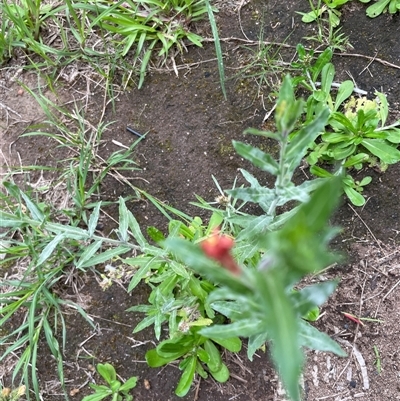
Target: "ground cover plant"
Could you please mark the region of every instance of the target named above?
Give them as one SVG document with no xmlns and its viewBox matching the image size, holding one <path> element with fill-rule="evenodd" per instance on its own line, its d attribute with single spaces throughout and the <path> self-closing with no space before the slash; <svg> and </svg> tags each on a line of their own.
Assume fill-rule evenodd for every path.
<svg viewBox="0 0 400 401">
<path fill-rule="evenodd" d="M 158 1 L 118 1 L 111 5 L 106 1 L 67 1 L 63 4 L 54 6 L 42 1 L 3 2 L 0 6 L 0 14 L 2 18 L 2 28 L 0 34 L 0 64 L 11 58 L 18 49 L 36 54 L 41 57 L 31 64 L 35 68 L 70 64 L 78 58 L 92 65 L 106 78 L 121 70 L 125 76 L 127 86 L 131 78 L 137 80 L 133 72 L 137 72 L 139 89 L 143 84 L 152 53 L 157 53 L 163 63 L 169 57 L 173 58 L 176 50 L 181 51 L 186 48 L 185 39 L 197 46 L 202 46 L 202 37 L 190 30 L 191 22 L 199 20 L 208 15 L 212 24 L 215 37 L 218 37 L 213 14 L 216 10 L 210 6 L 208 0 L 172 0 L 164 2 Z M 61 42 L 55 46 L 51 45 L 53 34 L 49 39 L 49 32 L 56 30 Z M 218 40 L 216 41 L 217 51 L 221 74 L 223 74 L 222 59 Z M 98 41 L 94 47 L 90 42 L 93 38 L 93 31 L 98 31 Z M 130 50 L 133 55 L 129 61 L 123 61 Z M 112 55 L 106 49 L 113 49 Z"/>
<path fill-rule="evenodd" d="M 22 274 L 4 280 L 1 285 L 5 292 L 0 295 L 3 353 L 0 357 L 4 361 L 12 352 L 22 352 L 12 377 L 16 384 L 24 382 L 28 387 L 27 398 L 40 398 L 40 383 L 36 372 L 38 348 L 44 339 L 57 364 L 59 380 L 64 384 L 63 356 L 67 334 L 63 316 L 67 308 L 76 309 L 90 326 L 94 324 L 84 308 L 62 296 L 61 284 L 90 274 L 102 280 L 100 284 L 105 289 L 124 274 L 129 277 L 128 291 L 132 293 L 141 284 L 148 284 L 150 293 L 148 302 L 130 307 L 127 311 L 143 313 L 143 318 L 134 330 L 134 334 L 152 325 L 157 342 L 146 354 L 147 363 L 156 368 L 177 361 L 181 374 L 175 389 L 177 396 L 186 396 L 197 375 L 203 378 L 211 376 L 218 382 L 225 382 L 231 375 L 223 353 L 238 352 L 246 340 L 248 357 L 252 359 L 257 351 L 266 347 L 290 397 L 298 401 L 301 396 L 299 381 L 304 362 L 301 346 L 346 355 L 336 342 L 307 322 L 318 316 L 318 309 L 335 289 L 337 283 L 329 281 L 303 286 L 301 280 L 309 274 L 317 274 L 337 259 L 328 251 L 328 244 L 337 231 L 329 226 L 328 221 L 337 204 L 342 188 L 354 204 L 362 205 L 365 201 L 360 192 L 369 181 L 368 176 L 358 183 L 352 176 L 351 168 L 358 170 L 366 163 L 383 169 L 398 161 L 398 122 L 386 126 L 388 107 L 385 95 L 377 92 L 377 100 L 353 97 L 356 89 L 351 81 L 334 82 L 335 69 L 331 61 L 333 49 L 329 48 L 319 55 L 298 45 L 298 59 L 288 67 L 295 77 L 283 76 L 275 109 L 274 130 L 248 129 L 245 134 L 276 142 L 279 155 L 272 155 L 246 142 L 234 141 L 233 146 L 238 154 L 276 181 L 268 187 L 246 169 L 240 170 L 249 187 L 233 185 L 232 190 L 224 191 L 215 179 L 221 195 L 216 203 L 210 204 L 198 195 L 197 205 L 211 212 L 211 217 L 205 220 L 187 215 L 134 186 L 120 173 L 137 169 L 131 153 L 142 138 L 126 149 L 103 158 L 97 153 L 105 126 L 90 127 L 78 106 L 65 110 L 31 92 L 48 114 L 46 126 L 33 129 L 25 137 L 47 137 L 71 151 L 72 156 L 60 170 L 60 182 L 66 182 L 68 201 L 60 210 L 45 198 L 46 188 L 16 185 L 12 178 L 4 182 L 1 216 L 2 265 L 8 267 L 18 262 Z M 113 365 L 98 364 L 98 370 L 109 386 L 91 385 L 95 392 L 84 399 L 132 397 L 130 390 L 137 384 L 134 377 L 125 382 L 118 380 Z M 170 220 L 167 232 L 151 226 L 145 231 L 127 205 L 130 201 L 144 198 L 154 205 Z M 101 183 L 110 176 L 130 187 L 135 195 L 106 202 L 99 200 Z M 98 227 L 109 206 L 118 207 L 118 217 L 113 230 L 106 236 L 99 233 Z M 293 177 L 305 158 L 312 166 L 311 171 L 318 177 L 296 184 Z M 255 214 L 244 211 L 247 204 L 255 204 L 260 210 Z M 15 318 L 24 322 L 12 330 L 6 325 Z M 296 90 L 306 92 L 308 96 L 304 102 L 295 95 Z M 20 389 L 3 395 L 16 397 L 21 395 Z M 72 122 L 79 126 L 71 132 Z M 54 114 L 64 117 L 55 121 Z"/>
</svg>

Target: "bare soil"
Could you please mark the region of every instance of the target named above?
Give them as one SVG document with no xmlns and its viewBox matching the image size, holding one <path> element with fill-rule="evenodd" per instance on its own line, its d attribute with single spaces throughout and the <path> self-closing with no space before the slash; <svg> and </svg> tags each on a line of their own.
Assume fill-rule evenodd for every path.
<svg viewBox="0 0 400 401">
<path fill-rule="evenodd" d="M 211 201 L 219 194 L 211 178 L 214 174 L 223 189 L 230 188 L 240 168 L 253 169 L 233 152 L 231 140 L 243 140 L 242 131 L 248 127 L 261 128 L 264 116 L 273 106 L 273 92 L 281 77 L 281 72 L 272 73 L 265 77 L 271 86 L 259 87 L 253 78 L 241 77 L 239 68 L 247 64 L 261 31 L 265 41 L 283 42 L 294 47 L 270 47 L 273 55 L 277 50 L 283 61 L 289 62 L 295 54 L 295 46 L 305 35 L 310 36 L 315 28 L 301 23 L 296 11 L 307 11 L 307 2 L 251 1 L 240 7 L 240 26 L 236 4 L 222 9 L 218 17 L 221 38 L 232 38 L 223 42 L 227 77 L 227 101 L 222 97 L 212 42 L 201 49 L 190 47 L 187 53 L 175 58 L 179 74 L 175 74 L 170 63 L 161 72 L 153 68 L 141 90 L 131 88 L 120 92 L 115 100 L 115 109 L 105 101 L 103 88 L 89 77 L 69 82 L 60 78 L 57 83 L 57 98 L 46 88 L 45 94 L 61 104 L 74 101 L 86 108 L 86 119 L 96 125 L 103 115 L 106 122 L 114 122 L 106 131 L 100 151 L 106 155 L 119 148 L 112 140 L 129 147 L 136 138 L 126 130 L 127 125 L 148 136 L 136 148 L 135 160 L 142 169 L 132 174 L 132 182 L 158 198 L 189 214 L 207 219 L 207 214 L 191 205 L 195 193 Z M 322 316 L 315 325 L 339 341 L 348 352 L 347 359 L 324 353 L 307 352 L 307 363 L 304 375 L 304 401 L 331 400 L 390 401 L 400 399 L 400 250 L 398 238 L 400 231 L 399 181 L 400 165 L 393 165 L 384 174 L 374 171 L 362 171 L 361 175 L 373 175 L 373 182 L 366 188 L 367 204 L 362 208 L 354 209 L 345 200 L 332 221 L 344 229 L 332 245 L 347 255 L 346 261 L 312 280 L 340 279 L 339 288 L 321 310 Z M 73 391 L 72 400 L 80 400 L 91 391 L 87 383 L 100 380 L 92 367 L 99 362 L 111 362 L 123 379 L 139 375 L 139 383 L 133 392 L 136 400 L 178 400 L 173 391 L 179 376 L 177 365 L 171 365 L 161 369 L 149 369 L 144 360 L 144 353 L 154 346 L 152 330 L 146 330 L 133 336 L 132 331 L 142 316 L 126 312 L 130 306 L 146 302 L 147 290 L 143 285 L 129 295 L 118 283 L 103 292 L 95 278 L 88 275 L 77 282 L 78 294 L 66 285 L 64 296 L 72 298 L 86 307 L 96 326 L 95 331 L 75 312 L 67 311 L 68 340 L 65 355 L 65 375 L 68 391 Z M 342 19 L 343 29 L 354 48 L 345 55 L 334 56 L 338 82 L 351 77 L 372 97 L 376 89 L 388 95 L 393 120 L 400 118 L 400 47 L 398 43 L 400 32 L 400 15 L 383 15 L 372 21 L 365 16 L 365 7 L 357 3 L 344 7 Z M 44 83 L 33 73 L 20 70 L 17 59 L 0 70 L 0 133 L 2 174 L 6 174 L 10 166 L 55 164 L 68 157 L 47 138 L 19 136 L 35 123 L 45 118 L 35 101 L 18 85 L 17 79 L 35 91 Z M 185 400 L 284 401 L 284 393 L 266 355 L 261 353 L 251 364 L 244 355 L 225 355 L 233 377 L 225 384 L 197 380 Z M 43 401 L 62 401 L 63 395 L 56 377 L 56 365 L 43 346 L 39 373 Z M 144 229 L 151 224 L 165 230 L 166 220 L 147 201 L 132 202 L 129 206 Z M 108 177 L 102 185 L 104 200 L 131 195 L 131 189 Z M 11 359 L 0 368 L 0 377 L 4 385 L 10 386 L 10 376 L 15 360 Z M 380 321 L 364 321 L 364 326 L 358 326 L 344 316 L 343 312 Z M 245 138 L 251 143 L 260 144 L 260 138 Z M 40 174 L 34 173 L 29 182 L 40 180 Z M 262 182 L 268 183 L 270 178 L 257 173 Z M 374 346 L 379 353 L 379 366 Z"/>
</svg>

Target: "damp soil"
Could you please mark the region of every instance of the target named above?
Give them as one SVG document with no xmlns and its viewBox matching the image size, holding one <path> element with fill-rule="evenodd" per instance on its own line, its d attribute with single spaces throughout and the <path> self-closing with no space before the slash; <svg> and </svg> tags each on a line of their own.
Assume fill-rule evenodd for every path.
<svg viewBox="0 0 400 401">
<path fill-rule="evenodd" d="M 244 140 L 273 153 L 277 149 L 257 137 L 242 136 L 247 127 L 262 128 L 265 115 L 272 108 L 274 97 L 282 72 L 273 68 L 263 76 L 264 84 L 260 86 L 255 77 L 244 77 L 239 70 L 249 63 L 250 57 L 261 34 L 266 41 L 285 43 L 288 47 L 271 46 L 271 55 L 278 55 L 282 62 L 289 62 L 295 54 L 295 45 L 315 32 L 315 27 L 303 25 L 295 11 L 307 11 L 307 2 L 249 1 L 240 10 L 240 24 L 235 5 L 223 7 L 217 17 L 221 38 L 232 38 L 222 42 L 227 74 L 227 100 L 222 96 L 212 42 L 202 48 L 189 47 L 188 52 L 176 57 L 178 77 L 170 64 L 160 72 L 153 68 L 142 89 L 128 88 L 104 109 L 104 92 L 89 79 L 69 82 L 58 79 L 56 102 L 63 104 L 73 101 L 79 102 L 88 86 L 92 94 L 85 106 L 86 118 L 95 125 L 105 109 L 104 122 L 113 122 L 105 132 L 99 152 L 106 156 L 123 145 L 130 146 L 137 138 L 126 130 L 128 126 L 147 136 L 135 148 L 135 161 L 140 169 L 129 173 L 130 182 L 170 205 L 193 216 L 197 215 L 207 220 L 208 214 L 189 203 L 196 200 L 195 194 L 211 202 L 219 194 L 212 177 L 225 189 L 231 188 L 236 177 L 241 183 L 240 168 L 251 170 L 265 185 L 272 184 L 271 178 L 256 171 L 234 152 L 231 140 Z M 400 399 L 400 300 L 399 195 L 400 165 L 392 165 L 384 174 L 373 170 L 362 171 L 359 176 L 372 175 L 373 181 L 365 190 L 367 202 L 363 208 L 354 208 L 344 200 L 332 221 L 343 228 L 332 244 L 346 255 L 344 262 L 312 280 L 339 279 L 339 288 L 321 310 L 322 317 L 316 323 L 317 327 L 337 339 L 348 352 L 348 358 L 338 358 L 330 354 L 307 351 L 307 361 L 304 376 L 304 400 L 349 400 L 376 401 Z M 91 391 L 87 383 L 100 380 L 92 368 L 97 362 L 111 362 L 123 379 L 138 375 L 138 385 L 132 393 L 136 400 L 179 400 L 173 393 L 180 373 L 177 364 L 154 370 L 147 367 L 144 357 L 146 351 L 155 346 L 153 332 L 149 329 L 136 334 L 131 333 L 142 316 L 125 311 L 129 307 L 146 302 L 148 289 L 141 285 L 132 293 L 126 293 L 126 282 L 103 291 L 93 275 L 76 278 L 77 294 L 69 285 L 62 289 L 64 296 L 82 304 L 92 318 L 94 327 L 88 324 L 76 311 L 66 309 L 67 341 L 64 357 L 65 381 L 72 400 L 80 400 Z M 366 90 L 372 99 L 375 89 L 387 94 L 393 121 L 400 118 L 400 48 L 400 15 L 383 15 L 374 20 L 367 19 L 362 4 L 344 6 L 342 18 L 343 31 L 355 48 L 334 56 L 338 82 L 353 76 L 359 88 Z M 20 137 L 31 125 L 44 119 L 36 103 L 16 82 L 15 77 L 36 92 L 43 85 L 32 72 L 20 72 L 16 76 L 17 66 L 0 69 L 2 102 L 0 128 L 3 174 L 9 165 L 55 165 L 70 155 L 46 138 Z M 266 353 L 259 352 L 254 361 L 249 363 L 244 353 L 224 356 L 233 376 L 224 384 L 196 379 L 185 400 L 281 401 L 286 398 Z M 42 399 L 48 401 L 63 400 L 63 394 L 57 379 L 57 366 L 47 352 L 43 338 L 38 367 Z M 144 229 L 151 224 L 165 231 L 168 222 L 148 201 L 135 199 L 127 204 Z M 133 195 L 131 188 L 108 177 L 102 182 L 102 199 L 112 200 Z M 343 316 L 342 311 L 377 320 L 359 327 Z M 3 384 L 11 386 L 12 360 L 0 368 Z M 32 173 L 30 183 L 40 179 L 39 173 Z M 302 180 L 306 170 L 299 172 L 297 179 Z M 114 226 L 111 221 L 103 230 L 109 230 Z M 385 65 L 376 59 L 385 60 L 394 65 Z M 108 212 L 116 217 L 118 212 L 111 208 Z M 379 353 L 380 369 L 374 347 Z M 44 95 L 54 96 L 49 89 Z"/>
</svg>

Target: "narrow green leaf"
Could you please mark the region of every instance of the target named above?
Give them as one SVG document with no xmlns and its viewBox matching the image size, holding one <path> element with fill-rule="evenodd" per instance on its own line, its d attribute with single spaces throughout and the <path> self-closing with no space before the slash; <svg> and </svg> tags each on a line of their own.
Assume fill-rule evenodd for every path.
<svg viewBox="0 0 400 401">
<path fill-rule="evenodd" d="M 288 171 L 291 176 L 296 168 L 299 166 L 301 161 L 304 157 L 308 148 L 323 131 L 329 117 L 330 113 L 329 108 L 324 108 L 321 112 L 312 122 L 301 129 L 295 136 L 288 145 L 284 156 L 285 160 L 288 165 Z"/>
<path fill-rule="evenodd" d="M 273 175 L 278 175 L 279 170 L 279 166 L 277 162 L 273 159 L 271 155 L 264 152 L 257 148 L 239 141 L 232 141 L 233 145 L 238 154 L 248 160 L 263 171 L 268 172 Z"/>
<path fill-rule="evenodd" d="M 36 266 L 39 266 L 45 262 L 51 255 L 60 242 L 64 240 L 66 237 L 63 233 L 59 233 L 50 241 L 42 251 L 36 263 Z"/>
<path fill-rule="evenodd" d="M 85 264 L 90 260 L 94 258 L 92 258 L 101 246 L 102 245 L 102 241 L 94 241 L 84 250 L 76 264 L 76 268 L 78 269 L 82 269 Z"/>
<path fill-rule="evenodd" d="M 100 213 L 101 202 L 98 202 L 92 212 L 89 219 L 88 226 L 88 232 L 89 236 L 92 236 L 94 233 L 95 232 L 99 217 Z"/>
<path fill-rule="evenodd" d="M 196 370 L 197 358 L 196 356 L 190 356 L 188 362 L 178 383 L 177 387 L 174 393 L 180 397 L 184 397 L 187 394 L 194 379 L 195 371 Z"/>
<path fill-rule="evenodd" d="M 131 250 L 131 248 L 126 246 L 118 246 L 118 247 L 110 249 L 97 255 L 96 255 L 85 261 L 81 261 L 80 268 L 83 268 L 95 266 L 95 265 L 104 263 L 111 259 L 112 259 L 117 256 L 121 255 Z"/>
<path fill-rule="evenodd" d="M 300 345 L 311 349 L 328 352 L 332 352 L 339 356 L 344 357 L 347 355 L 343 350 L 338 343 L 333 340 L 326 334 L 322 332 L 315 328 L 304 320 L 300 319 L 299 324 Z"/>
<path fill-rule="evenodd" d="M 124 199 L 121 197 L 119 197 L 119 228 L 118 230 L 120 238 L 122 241 L 127 242 L 129 239 L 128 231 L 129 221 L 130 216 L 128 215 L 131 213 L 127 208 Z"/>
<path fill-rule="evenodd" d="M 247 355 L 250 361 L 253 361 L 253 357 L 256 351 L 260 348 L 265 345 L 266 341 L 268 341 L 269 338 L 268 333 L 261 333 L 249 337 L 248 344 Z"/>
<path fill-rule="evenodd" d="M 215 48 L 217 57 L 219 75 L 220 77 L 220 81 L 221 89 L 225 99 L 227 99 L 225 84 L 225 76 L 223 59 L 221 45 L 219 38 L 218 30 L 216 22 L 214 17 L 214 13 L 211 5 L 209 0 L 204 0 L 205 2 L 209 19 L 213 35 Z"/>
</svg>

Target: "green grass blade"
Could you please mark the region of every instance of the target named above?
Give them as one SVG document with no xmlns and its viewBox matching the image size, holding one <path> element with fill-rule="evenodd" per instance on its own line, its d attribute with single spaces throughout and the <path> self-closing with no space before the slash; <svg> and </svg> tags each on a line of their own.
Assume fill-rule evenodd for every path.
<svg viewBox="0 0 400 401">
<path fill-rule="evenodd" d="M 210 4 L 209 0 L 205 0 L 206 5 L 209 19 L 214 39 L 215 48 L 217 57 L 218 67 L 220 79 L 221 89 L 224 96 L 225 100 L 227 99 L 225 84 L 225 76 L 223 59 L 221 46 L 219 38 L 218 30 L 215 19 L 213 10 Z"/>
</svg>

